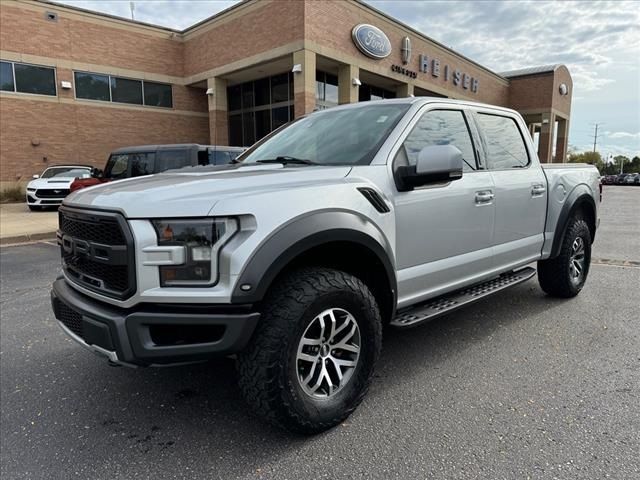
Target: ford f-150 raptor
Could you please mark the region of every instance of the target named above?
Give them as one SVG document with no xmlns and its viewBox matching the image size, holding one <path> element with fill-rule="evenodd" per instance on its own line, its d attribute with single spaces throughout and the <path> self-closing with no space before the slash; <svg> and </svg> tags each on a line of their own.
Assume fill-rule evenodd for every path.
<svg viewBox="0 0 640 480">
<path fill-rule="evenodd" d="M 423 97 L 367 102 L 336 107 L 305 116 L 261 139 L 232 165 L 197 167 L 87 188 L 68 196 L 60 210 L 58 239 L 61 249 L 63 275 L 52 286 L 52 306 L 62 329 L 76 341 L 118 365 L 149 366 L 201 361 L 215 355 L 236 355 L 240 388 L 251 407 L 271 423 L 299 432 L 316 433 L 342 422 L 360 403 L 370 383 L 381 348 L 383 326 L 410 328 L 531 278 L 537 272 L 541 288 L 549 295 L 567 298 L 577 295 L 587 279 L 600 202 L 598 171 L 589 165 L 541 165 L 523 119 L 513 110 L 468 102 Z"/>
</svg>

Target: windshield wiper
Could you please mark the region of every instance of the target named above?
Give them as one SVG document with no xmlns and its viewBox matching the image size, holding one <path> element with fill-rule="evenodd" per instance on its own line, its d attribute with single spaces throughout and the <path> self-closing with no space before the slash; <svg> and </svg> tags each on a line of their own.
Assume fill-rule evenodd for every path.
<svg viewBox="0 0 640 480">
<path fill-rule="evenodd" d="M 280 163 L 284 165 L 291 164 L 316 165 L 318 164 L 310 160 L 304 159 L 288 156 L 279 156 L 275 158 L 271 159 L 256 160 L 256 163 L 268 164 L 271 163 Z"/>
</svg>

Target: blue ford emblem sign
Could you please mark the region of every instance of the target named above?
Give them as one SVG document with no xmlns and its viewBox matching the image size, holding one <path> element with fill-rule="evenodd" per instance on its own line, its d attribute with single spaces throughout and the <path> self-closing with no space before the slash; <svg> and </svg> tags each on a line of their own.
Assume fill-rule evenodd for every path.
<svg viewBox="0 0 640 480">
<path fill-rule="evenodd" d="M 391 44 L 388 38 L 383 31 L 376 27 L 368 24 L 359 24 L 354 27 L 352 31 L 352 37 L 355 44 L 362 53 L 374 59 L 383 59 L 390 55 L 391 51 Z"/>
</svg>

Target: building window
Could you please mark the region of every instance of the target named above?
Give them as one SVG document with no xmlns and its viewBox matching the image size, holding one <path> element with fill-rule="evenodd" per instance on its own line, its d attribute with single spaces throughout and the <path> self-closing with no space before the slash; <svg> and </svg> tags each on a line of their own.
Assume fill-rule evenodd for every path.
<svg viewBox="0 0 640 480">
<path fill-rule="evenodd" d="M 77 98 L 107 101 L 111 101 L 109 79 L 108 75 L 103 75 L 79 72 L 75 72 L 75 89 Z"/>
<path fill-rule="evenodd" d="M 24 93 L 53 96 L 56 96 L 56 81 L 55 68 L 35 65 L 11 62 L 0 62 L 0 90 L 5 91 Z"/>
<path fill-rule="evenodd" d="M 335 106 L 337 106 L 339 102 L 338 91 L 338 80 L 337 76 L 325 72 L 317 71 L 316 74 L 316 109 L 321 110 Z"/>
<path fill-rule="evenodd" d="M 168 84 L 119 77 L 87 72 L 74 72 L 76 98 L 103 101 L 168 108 L 172 108 L 172 86 Z"/>
<path fill-rule="evenodd" d="M 396 98 L 396 93 L 392 91 L 366 84 L 362 84 L 359 88 L 359 101 L 379 100 L 384 99 L 392 98 Z"/>
<path fill-rule="evenodd" d="M 171 85 L 145 81 L 143 82 L 144 92 L 144 104 L 148 106 L 153 106 L 171 108 L 172 106 L 172 90 Z"/>
<path fill-rule="evenodd" d="M 229 137 L 229 145 L 236 146 L 249 146 L 262 138 L 277 128 L 285 124 L 293 119 L 293 78 L 291 73 L 284 73 L 278 75 L 267 77 L 237 85 L 229 86 L 227 90 Z"/>
</svg>

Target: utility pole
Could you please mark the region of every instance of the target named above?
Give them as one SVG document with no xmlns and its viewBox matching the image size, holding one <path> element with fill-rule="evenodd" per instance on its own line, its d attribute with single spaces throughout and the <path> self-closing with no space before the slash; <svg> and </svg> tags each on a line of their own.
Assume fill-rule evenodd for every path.
<svg viewBox="0 0 640 480">
<path fill-rule="evenodd" d="M 596 150 L 598 134 L 598 129 L 599 125 L 597 122 L 595 125 L 594 140 L 593 151 L 595 154 Z"/>
<path fill-rule="evenodd" d="M 134 9 L 135 11 L 135 5 L 133 1 L 130 1 L 130 5 L 131 19 L 134 20 L 135 20 Z"/>
</svg>

